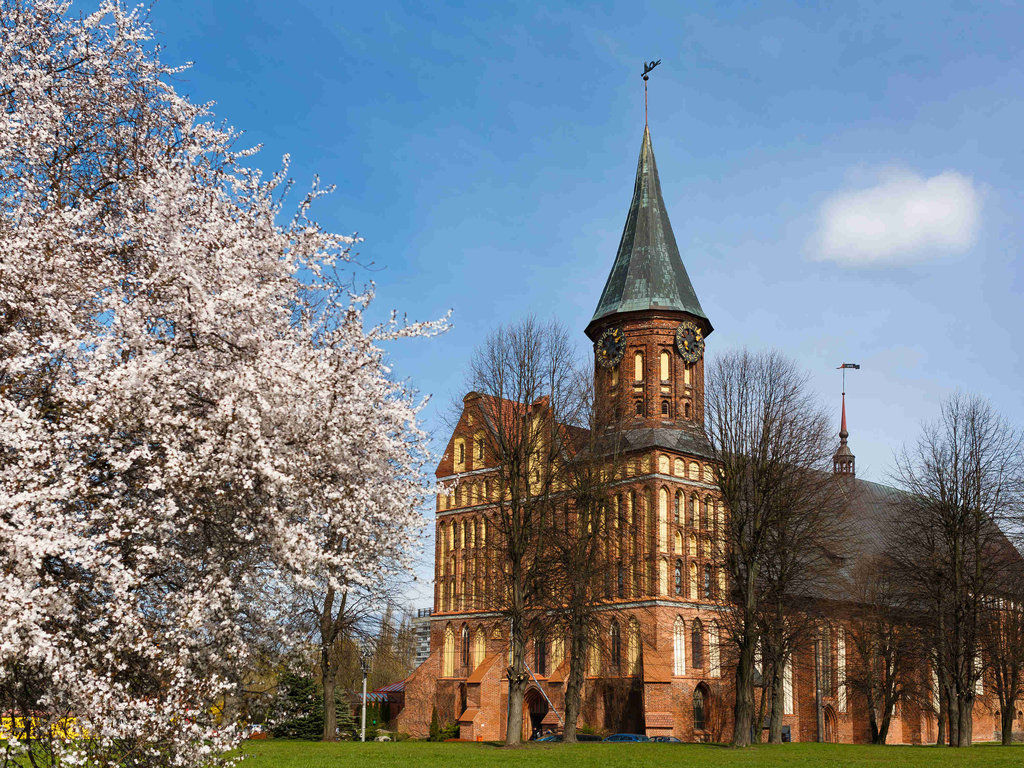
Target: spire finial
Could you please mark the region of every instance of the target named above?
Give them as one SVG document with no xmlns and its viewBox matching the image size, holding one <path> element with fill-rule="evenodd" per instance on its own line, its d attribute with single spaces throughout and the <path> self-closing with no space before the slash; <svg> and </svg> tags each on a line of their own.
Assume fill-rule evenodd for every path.
<svg viewBox="0 0 1024 768">
<path fill-rule="evenodd" d="M 644 83 L 644 94 L 645 98 L 644 103 L 645 129 L 648 124 L 647 95 L 647 83 L 649 79 L 649 73 L 662 62 L 660 59 L 659 60 L 647 62 L 645 60 L 642 76 Z"/>
</svg>

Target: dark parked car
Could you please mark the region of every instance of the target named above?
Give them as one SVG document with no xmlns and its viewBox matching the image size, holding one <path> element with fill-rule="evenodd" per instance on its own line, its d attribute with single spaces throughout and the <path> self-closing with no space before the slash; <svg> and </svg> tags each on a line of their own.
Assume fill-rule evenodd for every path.
<svg viewBox="0 0 1024 768">
<path fill-rule="evenodd" d="M 614 734 L 603 740 L 606 742 L 649 742 L 650 738 L 645 735 L 624 733 L 617 734 Z"/>
<path fill-rule="evenodd" d="M 680 739 L 672 736 L 653 736 L 650 740 L 654 742 L 665 743 L 682 743 Z"/>
<path fill-rule="evenodd" d="M 577 742 L 598 742 L 602 741 L 601 737 L 595 734 L 577 733 L 576 738 Z M 537 742 L 561 742 L 563 739 L 562 734 L 549 734 L 536 739 Z"/>
</svg>

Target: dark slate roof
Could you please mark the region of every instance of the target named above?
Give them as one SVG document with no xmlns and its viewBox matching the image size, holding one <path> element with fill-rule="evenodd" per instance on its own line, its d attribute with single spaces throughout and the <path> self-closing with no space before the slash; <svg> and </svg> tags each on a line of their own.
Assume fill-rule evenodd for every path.
<svg viewBox="0 0 1024 768">
<path fill-rule="evenodd" d="M 627 429 L 616 433 L 614 442 L 616 451 L 630 452 L 653 448 L 659 448 L 676 451 L 710 460 L 714 458 L 704 433 L 699 427 L 683 427 L 679 428 L 647 428 Z M 597 449 L 611 451 L 612 447 L 603 447 L 599 445 Z"/>
<path fill-rule="evenodd" d="M 620 242 L 616 258 L 591 322 L 615 313 L 654 309 L 665 309 L 685 312 L 705 321 L 709 333 L 712 326 L 701 307 L 681 259 L 663 199 L 649 131 L 645 125 L 633 196 Z"/>
</svg>

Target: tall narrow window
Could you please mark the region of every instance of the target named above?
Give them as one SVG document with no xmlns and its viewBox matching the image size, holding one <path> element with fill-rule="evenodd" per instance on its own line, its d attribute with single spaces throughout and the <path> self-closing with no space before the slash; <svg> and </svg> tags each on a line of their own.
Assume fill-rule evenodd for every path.
<svg viewBox="0 0 1024 768">
<path fill-rule="evenodd" d="M 682 617 L 677 616 L 673 625 L 673 674 L 678 675 L 682 675 L 686 672 L 685 649 L 685 625 Z"/>
<path fill-rule="evenodd" d="M 669 417 L 669 403 L 667 400 L 663 400 L 661 406 L 661 412 L 662 416 Z"/>
<path fill-rule="evenodd" d="M 704 731 L 706 726 L 705 705 L 705 695 L 702 687 L 698 686 L 694 691 L 693 696 L 693 726 L 695 731 Z"/>
<path fill-rule="evenodd" d="M 470 648 L 468 627 L 463 625 L 460 632 L 461 656 L 460 663 L 464 670 L 468 669 L 470 662 Z"/>
<path fill-rule="evenodd" d="M 534 644 L 534 671 L 536 675 L 547 676 L 547 644 L 545 636 L 541 635 L 535 639 Z"/>
<path fill-rule="evenodd" d="M 681 491 L 677 491 L 675 495 L 675 520 L 676 524 L 683 525 L 684 523 L 684 511 L 683 513 L 684 498 Z"/>
<path fill-rule="evenodd" d="M 692 663 L 695 668 L 703 668 L 703 630 L 702 625 L 699 619 L 695 619 L 692 626 L 691 637 L 691 647 Z"/>
<path fill-rule="evenodd" d="M 683 564 L 681 559 L 677 559 L 675 563 L 674 580 L 674 588 L 676 596 L 682 596 L 683 592 Z"/>
<path fill-rule="evenodd" d="M 451 627 L 447 626 L 444 632 L 442 650 L 442 677 L 452 677 L 454 674 L 454 634 Z"/>
<path fill-rule="evenodd" d="M 717 622 L 712 621 L 709 626 L 708 640 L 709 662 L 709 668 L 708 673 L 710 677 L 719 677 L 721 673 L 720 642 L 719 628 Z"/>
<path fill-rule="evenodd" d="M 660 551 L 666 551 L 668 546 L 668 511 L 669 497 L 668 490 L 664 487 L 659 490 L 659 503 L 658 520 L 659 524 L 658 533 L 658 547 Z"/>
<path fill-rule="evenodd" d="M 639 670 L 640 645 L 639 638 L 639 623 L 635 618 L 631 618 L 628 625 L 627 644 L 627 652 L 628 674 L 635 675 Z"/>
<path fill-rule="evenodd" d="M 625 597 L 625 590 L 626 586 L 625 581 L 625 567 L 620 563 L 617 569 L 617 595 L 620 599 Z"/>
<path fill-rule="evenodd" d="M 658 569 L 659 595 L 668 595 L 668 568 L 666 558 L 662 558 L 659 560 Z"/>
<path fill-rule="evenodd" d="M 669 379 L 669 353 L 666 351 L 662 351 L 660 355 L 660 378 L 662 382 L 667 382 Z"/>
<path fill-rule="evenodd" d="M 610 642 L 611 660 L 612 668 L 618 672 L 621 662 L 621 636 L 618 621 L 612 620 L 610 631 Z"/>
<path fill-rule="evenodd" d="M 634 359 L 634 380 L 638 382 L 644 380 L 644 360 L 642 352 L 636 352 Z"/>
<path fill-rule="evenodd" d="M 712 573 L 712 566 L 709 564 L 705 564 L 703 578 L 704 594 L 704 598 L 708 600 L 712 599 L 713 584 Z"/>
</svg>

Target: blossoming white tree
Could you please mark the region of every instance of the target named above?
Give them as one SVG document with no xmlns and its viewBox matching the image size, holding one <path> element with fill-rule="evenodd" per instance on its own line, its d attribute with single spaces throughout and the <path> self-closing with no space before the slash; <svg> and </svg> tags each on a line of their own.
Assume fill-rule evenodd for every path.
<svg viewBox="0 0 1024 768">
<path fill-rule="evenodd" d="M 315 187 L 288 222 L 281 225 L 284 172 L 268 180 L 244 166 L 236 132 L 212 125 L 209 112 L 176 93 L 138 12 L 125 12 L 112 3 L 83 18 L 53 0 L 0 0 L 0 710 L 35 722 L 35 740 L 23 731 L 0 745 L 1 757 L 30 747 L 38 760 L 54 764 L 198 765 L 235 742 L 236 729 L 214 716 L 213 705 L 235 687 L 249 648 L 238 610 L 254 579 L 285 582 L 327 572 L 349 584 L 370 577 L 378 563 L 401 559 L 417 534 L 427 445 L 413 394 L 392 380 L 380 344 L 397 337 L 430 335 L 445 322 L 366 327 L 363 316 L 372 294 L 351 296 L 333 270 L 348 258 L 353 239 L 326 232 L 308 217 L 309 206 L 325 191 Z M 52 738 L 51 723 L 73 717 L 78 738 Z"/>
</svg>

